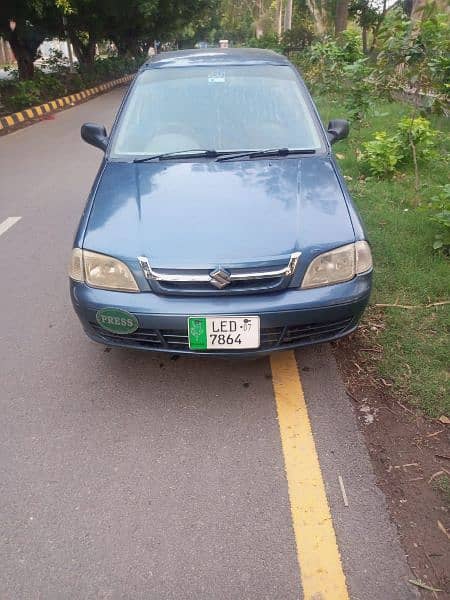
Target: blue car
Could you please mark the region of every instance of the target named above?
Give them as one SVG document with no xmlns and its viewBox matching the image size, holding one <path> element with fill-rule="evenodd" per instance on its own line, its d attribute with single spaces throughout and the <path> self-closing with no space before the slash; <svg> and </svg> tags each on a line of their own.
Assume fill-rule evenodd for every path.
<svg viewBox="0 0 450 600">
<path fill-rule="evenodd" d="M 177 354 L 186 353 L 213 356 L 251 356 L 337 339 L 354 331 L 368 301 L 372 276 L 371 254 L 364 230 L 331 151 L 331 143 L 348 136 L 348 122 L 332 120 L 325 131 L 311 98 L 298 72 L 285 57 L 270 51 L 251 49 L 203 49 L 159 54 L 141 68 L 123 101 L 109 137 L 104 127 L 87 122 L 81 129 L 82 139 L 104 151 L 104 157 L 90 194 L 75 239 L 70 268 L 70 290 L 73 306 L 88 337 L 101 344 Z"/>
</svg>

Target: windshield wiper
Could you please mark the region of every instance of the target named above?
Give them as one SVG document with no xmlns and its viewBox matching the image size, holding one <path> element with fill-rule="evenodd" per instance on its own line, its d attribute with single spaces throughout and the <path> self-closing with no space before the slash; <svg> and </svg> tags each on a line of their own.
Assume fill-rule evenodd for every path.
<svg viewBox="0 0 450 600">
<path fill-rule="evenodd" d="M 294 154 L 315 154 L 316 150 L 314 149 L 300 149 L 278 148 L 273 149 L 257 150 L 247 151 L 239 152 L 241 153 L 228 154 L 224 156 L 221 156 L 216 159 L 217 162 L 249 157 L 250 158 L 257 158 L 269 156 L 286 156 Z"/>
<path fill-rule="evenodd" d="M 175 159 L 180 157 L 193 158 L 201 157 L 210 158 L 216 158 L 221 154 L 215 150 L 207 149 L 189 149 L 187 150 L 183 150 L 152 155 L 140 158 L 137 158 L 132 161 L 135 163 L 139 163 L 148 162 L 153 160 L 170 159 Z"/>
</svg>

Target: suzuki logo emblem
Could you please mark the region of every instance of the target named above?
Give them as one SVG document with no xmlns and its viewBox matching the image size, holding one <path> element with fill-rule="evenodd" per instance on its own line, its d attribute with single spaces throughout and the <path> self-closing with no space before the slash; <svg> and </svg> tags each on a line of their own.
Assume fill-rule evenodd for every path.
<svg viewBox="0 0 450 600">
<path fill-rule="evenodd" d="M 226 269 L 218 268 L 210 273 L 210 283 L 218 289 L 223 289 L 231 283 L 231 275 Z"/>
</svg>

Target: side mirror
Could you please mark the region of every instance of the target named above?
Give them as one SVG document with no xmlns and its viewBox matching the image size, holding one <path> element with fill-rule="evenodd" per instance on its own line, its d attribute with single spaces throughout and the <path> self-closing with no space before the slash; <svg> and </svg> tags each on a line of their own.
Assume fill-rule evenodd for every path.
<svg viewBox="0 0 450 600">
<path fill-rule="evenodd" d="M 104 126 L 93 123 L 84 123 L 81 128 L 81 136 L 84 141 L 104 151 L 106 150 L 108 139 L 106 128 Z"/>
<path fill-rule="evenodd" d="M 346 138 L 349 134 L 349 123 L 347 120 L 339 119 L 335 119 L 330 121 L 328 125 L 327 132 L 328 138 L 331 144 L 335 143 L 335 142 Z"/>
</svg>

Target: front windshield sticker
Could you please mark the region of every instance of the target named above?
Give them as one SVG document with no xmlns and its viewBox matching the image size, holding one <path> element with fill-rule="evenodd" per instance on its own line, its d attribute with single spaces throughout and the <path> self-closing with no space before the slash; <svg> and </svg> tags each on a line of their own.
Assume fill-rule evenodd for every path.
<svg viewBox="0 0 450 600">
<path fill-rule="evenodd" d="M 224 72 L 215 72 L 208 74 L 208 83 L 225 83 L 226 80 Z"/>
</svg>

